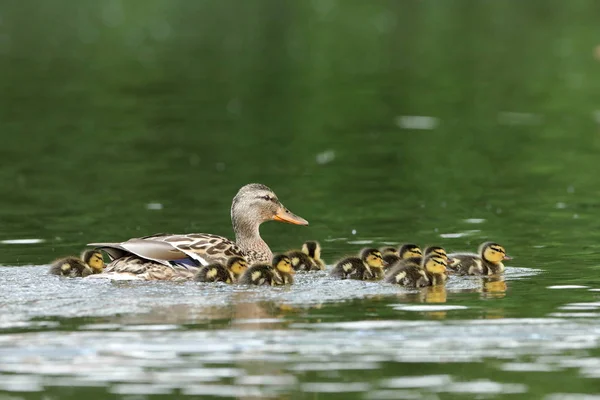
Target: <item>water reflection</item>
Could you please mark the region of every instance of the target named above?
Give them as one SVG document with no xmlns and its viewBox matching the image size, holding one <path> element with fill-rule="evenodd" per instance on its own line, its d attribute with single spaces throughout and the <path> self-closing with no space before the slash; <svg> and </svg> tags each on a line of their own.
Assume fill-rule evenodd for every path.
<svg viewBox="0 0 600 400">
<path fill-rule="evenodd" d="M 490 277 L 482 279 L 483 288 L 481 297 L 484 299 L 496 299 L 505 298 L 508 287 L 504 277 L 502 275 L 497 277 Z"/>
</svg>

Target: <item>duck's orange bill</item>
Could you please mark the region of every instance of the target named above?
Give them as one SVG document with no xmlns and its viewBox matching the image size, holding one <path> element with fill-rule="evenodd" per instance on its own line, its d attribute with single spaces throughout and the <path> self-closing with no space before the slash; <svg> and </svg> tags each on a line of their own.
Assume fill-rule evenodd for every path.
<svg viewBox="0 0 600 400">
<path fill-rule="evenodd" d="M 309 225 L 308 221 L 292 213 L 284 207 L 281 207 L 273 218 L 276 221 L 299 225 Z"/>
<path fill-rule="evenodd" d="M 512 260 L 512 257 L 508 256 L 509 255 L 504 255 L 503 260 Z"/>
</svg>

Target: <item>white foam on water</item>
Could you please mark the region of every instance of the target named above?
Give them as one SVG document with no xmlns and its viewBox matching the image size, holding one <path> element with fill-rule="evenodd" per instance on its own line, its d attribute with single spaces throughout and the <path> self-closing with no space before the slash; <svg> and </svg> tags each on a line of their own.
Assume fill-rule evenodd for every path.
<svg viewBox="0 0 600 400">
<path fill-rule="evenodd" d="M 457 233 L 445 233 L 438 235 L 442 238 L 452 239 L 453 238 L 459 238 L 464 237 L 469 235 L 469 233 L 465 232 L 459 232 Z"/>
<path fill-rule="evenodd" d="M 442 311 L 459 310 L 463 310 L 469 308 L 465 306 L 453 305 L 391 305 L 395 310 L 406 311 L 424 312 L 433 311 Z"/>
<path fill-rule="evenodd" d="M 512 363 L 506 363 L 501 365 L 500 369 L 504 371 L 519 372 L 550 372 L 559 370 L 555 367 L 547 364 L 537 363 L 530 363 L 514 362 Z"/>
<path fill-rule="evenodd" d="M 589 286 L 577 285 L 554 285 L 552 286 L 547 286 L 548 289 L 582 289 L 589 288 Z"/>
<path fill-rule="evenodd" d="M 547 395 L 543 400 L 600 400 L 600 395 L 581 394 L 575 393 L 557 393 L 555 394 Z"/>
<path fill-rule="evenodd" d="M 361 245 L 372 244 L 373 242 L 373 240 L 357 240 L 353 241 L 349 241 L 346 243 L 351 244 Z"/>
<path fill-rule="evenodd" d="M 387 379 L 381 382 L 380 386 L 387 388 L 413 388 L 430 387 L 446 385 L 452 382 L 451 376 L 447 375 L 429 375 L 427 376 L 415 376 L 396 378 Z"/>
<path fill-rule="evenodd" d="M 598 312 L 595 313 L 591 312 L 568 313 L 565 312 L 557 312 L 548 314 L 550 317 L 563 318 L 593 318 L 600 317 L 600 313 Z"/>
<path fill-rule="evenodd" d="M 377 363 L 365 362 L 356 363 L 352 362 L 336 363 L 328 362 L 323 363 L 296 364 L 288 368 L 293 371 L 321 371 L 344 370 L 375 370 L 380 368 L 380 365 Z"/>
<path fill-rule="evenodd" d="M 146 205 L 146 209 L 151 210 L 161 210 L 164 208 L 163 204 L 155 202 L 151 203 L 147 203 Z"/>
<path fill-rule="evenodd" d="M 464 222 L 474 224 L 480 224 L 485 222 L 486 220 L 487 219 L 479 218 L 467 218 L 469 219 L 465 219 Z"/>
<path fill-rule="evenodd" d="M 316 382 L 314 383 L 305 383 L 301 385 L 301 390 L 305 392 L 318 393 L 334 393 L 357 392 L 365 392 L 370 389 L 370 385 L 367 383 L 356 382 L 350 383 L 349 382 L 331 383 L 327 382 L 327 383 Z"/>
<path fill-rule="evenodd" d="M 434 129 L 438 126 L 439 122 L 438 118 L 430 116 L 396 116 L 396 125 L 402 129 L 426 130 L 430 130 Z"/>
<path fill-rule="evenodd" d="M 495 394 L 513 394 L 526 393 L 528 388 L 523 384 L 507 384 L 499 383 L 487 380 L 476 380 L 478 381 L 464 382 L 458 382 L 439 388 L 434 388 L 434 391 L 454 393 L 466 393 Z"/>
<path fill-rule="evenodd" d="M 45 242 L 45 240 L 44 239 L 36 238 L 33 238 L 29 239 L 9 239 L 0 241 L 0 243 L 5 244 L 36 244 Z"/>
<path fill-rule="evenodd" d="M 237 378 L 235 382 L 240 385 L 256 385 L 279 386 L 291 386 L 296 384 L 298 380 L 295 376 L 291 375 L 248 375 Z"/>
</svg>

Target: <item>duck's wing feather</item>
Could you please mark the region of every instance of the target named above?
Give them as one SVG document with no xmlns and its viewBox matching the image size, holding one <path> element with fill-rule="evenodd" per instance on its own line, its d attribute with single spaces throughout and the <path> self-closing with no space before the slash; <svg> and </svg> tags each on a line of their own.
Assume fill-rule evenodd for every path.
<svg viewBox="0 0 600 400">
<path fill-rule="evenodd" d="M 226 263 L 227 259 L 233 256 L 237 256 L 244 257 L 248 256 L 238 247 L 236 243 L 224 237 L 218 235 L 202 233 L 190 233 L 192 234 L 173 235 L 153 236 L 151 240 L 163 241 L 169 244 L 193 258 L 199 261 L 204 265 L 214 262 Z"/>
<path fill-rule="evenodd" d="M 122 243 L 93 243 L 88 245 L 99 247 L 106 251 L 115 260 L 130 253 L 142 258 L 158 262 L 165 265 L 172 265 L 168 262 L 181 260 L 189 257 L 197 261 L 203 266 L 213 262 L 226 262 L 231 256 L 246 256 L 234 242 L 222 236 L 200 233 L 202 234 L 184 234 L 180 235 L 166 234 L 158 234 L 143 238 L 131 239 Z"/>
<path fill-rule="evenodd" d="M 149 261 L 134 255 L 129 255 L 117 259 L 109 264 L 103 273 L 96 275 L 96 278 L 104 278 L 114 280 L 158 280 L 183 281 L 192 279 L 198 268 L 186 268 L 185 266 L 173 265 L 168 267 L 160 263 L 153 261 Z"/>
<path fill-rule="evenodd" d="M 188 258 L 187 254 L 168 243 L 161 241 L 145 239 L 131 239 L 122 243 L 91 243 L 87 245 L 102 249 L 108 254 L 112 260 L 118 259 L 130 254 L 132 254 L 144 259 L 154 261 L 167 266 L 172 265 L 168 262 Z"/>
</svg>

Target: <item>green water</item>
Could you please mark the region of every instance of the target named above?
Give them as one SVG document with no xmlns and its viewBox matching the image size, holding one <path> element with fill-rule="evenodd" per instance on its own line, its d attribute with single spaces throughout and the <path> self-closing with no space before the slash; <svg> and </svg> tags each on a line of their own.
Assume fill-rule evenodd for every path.
<svg viewBox="0 0 600 400">
<path fill-rule="evenodd" d="M 0 387 L 0 396 L 35 398 L 43 391 L 53 398 L 124 396 L 134 389 L 118 386 L 173 381 L 175 385 L 140 388 L 136 395 L 149 398 L 220 393 L 222 397 L 339 398 L 347 399 L 501 397 L 559 399 L 559 393 L 592 394 L 598 391 L 600 326 L 598 292 L 586 290 L 600 287 L 598 202 L 600 186 L 595 170 L 599 153 L 600 63 L 595 57 L 600 3 L 591 0 L 553 1 L 334 1 L 164 1 L 0 1 L 0 259 L 6 279 L 0 282 L 0 365 L 0 378 L 13 380 Z M 207 232 L 232 236 L 228 209 L 237 188 L 252 181 L 270 185 L 289 209 L 311 222 L 306 228 L 268 222 L 260 231 L 273 250 L 284 251 L 312 238 L 322 242 L 324 258 L 329 262 L 369 244 L 411 242 L 442 245 L 451 250 L 472 250 L 488 238 L 502 243 L 513 257 L 514 274 L 490 292 L 474 280 L 450 282 L 447 293 L 427 296 L 375 284 L 347 286 L 321 279 L 300 281 L 299 289 L 245 297 L 242 290 L 209 288 L 205 299 L 196 286 L 165 283 L 128 286 L 50 280 L 41 266 L 62 255 L 79 253 L 86 243 L 123 240 L 159 232 Z M 116 372 L 105 380 L 83 382 L 70 368 L 81 367 L 82 359 Z M 468 308 L 442 311 L 405 311 L 399 306 L 430 301 Z M 249 379 L 256 373 L 277 376 L 276 385 Z M 428 376 L 413 385 L 390 378 Z M 229 387 L 225 389 L 192 387 L 203 382 Z M 588 288 L 553 290 L 554 285 L 582 285 Z M 36 371 L 23 367 L 36 362 L 50 370 Z M 105 356 L 94 343 L 116 347 Z M 237 370 L 219 377 L 213 366 Z M 12 244 L 15 239 L 31 239 L 33 244 Z M 338 366 L 351 362 L 361 364 L 349 370 Z M 217 347 L 209 356 L 201 343 Z M 242 321 L 268 318 L 257 326 Z"/>
</svg>

